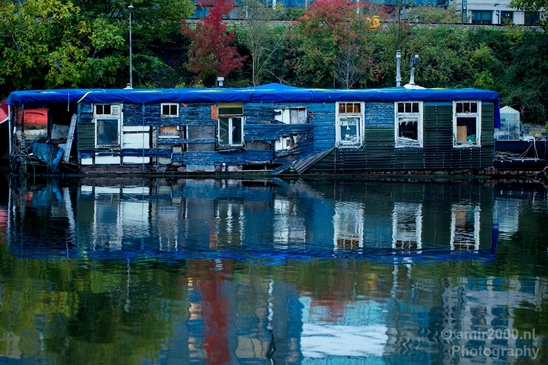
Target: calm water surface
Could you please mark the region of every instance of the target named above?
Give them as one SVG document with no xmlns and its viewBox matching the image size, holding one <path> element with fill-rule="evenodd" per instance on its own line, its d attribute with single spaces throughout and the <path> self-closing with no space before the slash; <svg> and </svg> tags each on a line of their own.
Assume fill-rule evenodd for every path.
<svg viewBox="0 0 548 365">
<path fill-rule="evenodd" d="M 0 184 L 0 364 L 458 364 L 546 363 L 548 359 L 548 207 L 546 189 L 542 185 L 469 182 L 421 183 L 324 180 L 148 180 L 87 179 L 74 181 L 32 181 Z"/>
</svg>

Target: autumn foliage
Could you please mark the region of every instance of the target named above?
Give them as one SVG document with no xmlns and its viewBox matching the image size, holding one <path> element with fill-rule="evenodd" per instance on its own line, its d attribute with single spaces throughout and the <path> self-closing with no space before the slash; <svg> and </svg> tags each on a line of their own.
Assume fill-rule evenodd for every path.
<svg viewBox="0 0 548 365">
<path fill-rule="evenodd" d="M 190 71 L 197 74 L 202 81 L 206 82 L 217 79 L 215 77 L 224 77 L 234 70 L 242 67 L 247 56 L 242 56 L 238 53 L 237 48 L 231 45 L 235 36 L 234 31 L 227 32 L 227 26 L 223 19 L 235 6 L 234 0 L 204 0 L 198 3 L 198 6 L 209 8 L 208 14 L 197 22 L 194 29 L 185 21 L 182 22 L 182 33 L 189 38 L 191 42 L 188 54 L 188 61 L 185 67 Z"/>
<path fill-rule="evenodd" d="M 294 68 L 299 79 L 305 84 L 317 79 L 332 80 L 331 85 L 322 85 L 350 88 L 354 86 L 359 79 L 371 72 L 370 67 L 375 46 L 374 41 L 380 31 L 380 20 L 382 16 L 382 10 L 367 2 L 356 3 L 345 0 L 316 0 L 306 11 L 304 15 L 295 21 L 293 25 L 293 43 L 295 47 L 295 61 Z"/>
</svg>

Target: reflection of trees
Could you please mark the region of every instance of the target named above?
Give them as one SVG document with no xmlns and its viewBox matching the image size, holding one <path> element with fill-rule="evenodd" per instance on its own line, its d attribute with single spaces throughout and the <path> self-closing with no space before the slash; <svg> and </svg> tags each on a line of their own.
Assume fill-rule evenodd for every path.
<svg viewBox="0 0 548 365">
<path fill-rule="evenodd" d="M 392 285 L 391 273 L 394 267 L 387 265 L 383 265 L 377 266 L 367 262 L 361 261 L 348 261 L 344 262 L 322 261 L 314 261 L 312 262 L 299 265 L 291 269 L 288 274 L 287 280 L 295 283 L 297 289 L 317 300 L 326 303 L 329 301 L 338 302 L 355 301 L 357 296 L 366 296 L 374 298 L 383 296 L 387 291 L 389 292 Z"/>
<path fill-rule="evenodd" d="M 172 324 L 168 319 L 188 316 L 183 305 L 169 305 L 169 303 L 184 303 L 186 296 L 186 287 L 179 282 L 185 270 L 174 269 L 162 264 L 151 265 L 146 260 L 129 264 L 114 262 L 88 262 L 89 266 L 83 266 L 70 261 L 31 260 L 13 259 L 6 251 L 6 245 L 0 245 L 1 270 L 0 278 L 15 277 L 15 285 L 2 288 L 1 298 L 3 309 L 0 315 L 0 324 L 6 340 L 0 342 L 0 354 L 20 354 L 29 359 L 44 358 L 59 364 L 96 364 L 99 358 L 103 364 L 135 364 L 140 359 L 155 356 L 161 349 L 163 343 L 170 337 Z"/>
</svg>

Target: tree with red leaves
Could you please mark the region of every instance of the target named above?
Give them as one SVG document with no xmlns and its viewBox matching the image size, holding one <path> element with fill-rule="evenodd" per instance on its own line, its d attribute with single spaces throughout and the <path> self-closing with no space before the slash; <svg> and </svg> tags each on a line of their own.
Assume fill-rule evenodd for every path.
<svg viewBox="0 0 548 365">
<path fill-rule="evenodd" d="M 234 31 L 227 32 L 227 26 L 223 19 L 235 6 L 234 0 L 203 0 L 198 3 L 198 6 L 210 8 L 208 14 L 197 22 L 196 26 L 193 30 L 184 19 L 182 25 L 182 33 L 189 38 L 191 42 L 188 54 L 188 61 L 185 66 L 190 71 L 197 74 L 201 81 L 207 84 L 215 83 L 216 77 L 225 77 L 234 70 L 242 67 L 247 56 L 241 56 L 238 52 L 236 47 L 230 45 L 235 36 Z"/>
</svg>

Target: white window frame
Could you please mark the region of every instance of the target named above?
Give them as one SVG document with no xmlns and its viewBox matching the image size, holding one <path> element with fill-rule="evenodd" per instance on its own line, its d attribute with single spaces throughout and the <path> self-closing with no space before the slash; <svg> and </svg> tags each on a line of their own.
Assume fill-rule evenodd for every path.
<svg viewBox="0 0 548 365">
<path fill-rule="evenodd" d="M 179 117 L 179 104 L 175 103 L 161 103 L 160 110 L 161 117 L 166 118 L 174 118 Z M 168 113 L 164 113 L 164 107 L 168 107 Z M 171 114 L 172 110 L 172 107 L 175 107 L 175 114 Z"/>
<path fill-rule="evenodd" d="M 123 108 L 122 104 L 96 103 L 98 104 L 93 104 L 93 121 L 95 125 L 95 148 L 105 148 L 120 147 L 122 144 L 122 112 Z M 100 133 L 99 132 L 100 127 L 103 122 L 108 123 L 116 123 L 117 127 L 117 138 L 115 142 L 111 143 L 102 143 L 99 137 Z M 108 108 L 108 112 L 104 110 Z"/>
<path fill-rule="evenodd" d="M 462 101 L 453 101 L 453 146 L 457 148 L 468 147 L 481 147 L 481 111 L 482 106 L 481 101 L 473 100 L 466 100 Z M 475 141 L 459 141 L 459 134 L 458 130 L 459 124 L 459 120 L 464 119 L 472 119 L 475 118 Z M 468 107 L 463 107 L 464 111 L 458 111 L 459 104 L 468 105 Z M 472 110 L 472 104 L 476 104 L 476 110 L 474 113 Z M 467 131 L 467 136 L 471 135 Z"/>
<path fill-rule="evenodd" d="M 364 126 L 364 118 L 365 102 L 356 102 L 349 101 L 345 102 L 336 102 L 336 139 L 338 147 L 349 148 L 354 148 L 359 147 L 363 144 Z M 355 128 L 355 140 L 349 140 L 348 138 L 353 136 L 347 134 L 343 135 L 343 128 L 348 131 L 352 131 L 352 128 Z M 355 106 L 358 106 L 359 111 L 355 113 Z M 345 111 L 341 111 L 342 107 Z"/>
<path fill-rule="evenodd" d="M 399 101 L 394 104 L 394 111 L 395 125 L 394 129 L 395 143 L 395 147 L 400 148 L 423 148 L 423 101 Z M 401 123 L 413 122 L 414 120 L 417 124 L 417 138 L 407 138 L 403 136 L 400 136 L 400 127 Z M 404 110 L 400 112 L 399 109 L 400 104 L 402 104 Z M 418 108 L 413 108 L 413 104 L 417 104 Z"/>
<path fill-rule="evenodd" d="M 232 103 L 230 104 L 219 104 L 218 109 L 217 132 L 218 147 L 222 149 L 237 147 L 244 147 L 244 127 L 245 121 L 243 104 L 239 103 Z M 239 119 L 240 120 L 239 131 L 240 137 L 240 141 L 234 141 L 234 128 L 238 128 L 235 125 L 235 121 Z M 221 124 L 223 123 L 227 123 L 227 131 L 231 131 L 227 133 L 228 139 L 225 143 L 222 138 L 222 131 Z M 241 108 L 241 113 L 223 113 L 222 108 L 230 109 L 234 109 Z"/>
</svg>

